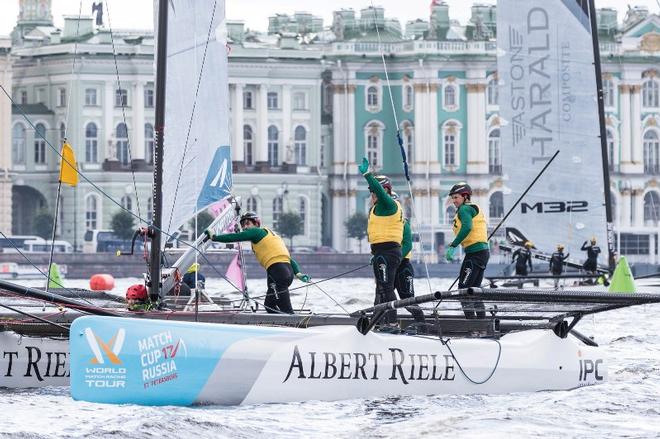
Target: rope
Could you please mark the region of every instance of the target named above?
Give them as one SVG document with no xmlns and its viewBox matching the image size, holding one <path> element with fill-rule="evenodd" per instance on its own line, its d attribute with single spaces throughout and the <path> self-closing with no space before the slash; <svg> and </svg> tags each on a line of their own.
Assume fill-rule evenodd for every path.
<svg viewBox="0 0 660 439">
<path fill-rule="evenodd" d="M 502 346 L 500 341 L 495 339 L 494 341 L 498 344 L 498 352 L 496 361 L 494 366 L 489 375 L 485 379 L 481 381 L 477 381 L 472 378 L 466 373 L 458 359 L 449 345 L 451 339 L 448 338 L 444 340 L 441 340 L 443 344 L 449 351 L 452 357 L 456 363 L 464 377 L 470 382 L 477 385 L 483 384 L 490 380 L 494 374 L 498 367 L 501 357 L 502 350 Z"/>
</svg>

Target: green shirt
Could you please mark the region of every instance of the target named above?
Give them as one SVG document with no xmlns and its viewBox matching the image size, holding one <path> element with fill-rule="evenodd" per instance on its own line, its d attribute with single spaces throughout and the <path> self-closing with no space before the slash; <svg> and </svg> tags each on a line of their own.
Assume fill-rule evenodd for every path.
<svg viewBox="0 0 660 439">
<path fill-rule="evenodd" d="M 412 237 L 412 230 L 409 221 L 404 219 L 403 237 L 401 245 L 402 247 L 402 256 L 405 257 L 412 249 L 413 244 Z"/>
<path fill-rule="evenodd" d="M 463 204 L 459 206 L 457 214 L 461 222 L 461 227 L 456 237 L 449 246 L 454 247 L 458 247 L 461 243 L 468 235 L 472 229 L 472 218 L 478 214 L 478 211 L 473 207 L 467 204 Z M 477 242 L 464 249 L 464 253 L 472 253 L 486 249 L 490 249 L 488 243 Z"/>
<path fill-rule="evenodd" d="M 374 209 L 374 214 L 378 216 L 389 216 L 395 214 L 397 211 L 397 204 L 371 173 L 364 174 L 364 176 L 367 181 L 371 191 L 376 194 L 377 200 Z"/>
</svg>

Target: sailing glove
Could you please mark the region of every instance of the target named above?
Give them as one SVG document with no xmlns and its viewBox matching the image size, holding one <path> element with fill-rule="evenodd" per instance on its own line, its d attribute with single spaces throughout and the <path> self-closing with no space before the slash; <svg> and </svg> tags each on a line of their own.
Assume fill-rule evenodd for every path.
<svg viewBox="0 0 660 439">
<path fill-rule="evenodd" d="M 208 240 L 212 240 L 213 233 L 210 229 L 206 229 L 204 232 L 204 233 L 206 237 L 204 241 Z"/>
<path fill-rule="evenodd" d="M 449 261 L 453 261 L 456 248 L 452 246 L 449 246 L 446 251 L 445 256 L 446 260 Z"/>
<path fill-rule="evenodd" d="M 367 158 L 365 156 L 362 160 L 362 162 L 358 167 L 359 170 L 362 175 L 364 175 L 368 173 L 369 169 L 369 162 Z"/>
<path fill-rule="evenodd" d="M 303 282 L 307 283 L 311 282 L 311 278 L 309 275 L 301 273 L 297 273 L 296 276 L 297 278 Z"/>
</svg>

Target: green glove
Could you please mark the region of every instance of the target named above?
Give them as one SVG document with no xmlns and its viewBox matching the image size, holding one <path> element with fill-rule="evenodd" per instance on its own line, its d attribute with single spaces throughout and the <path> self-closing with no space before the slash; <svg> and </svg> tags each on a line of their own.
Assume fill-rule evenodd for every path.
<svg viewBox="0 0 660 439">
<path fill-rule="evenodd" d="M 362 159 L 362 163 L 360 164 L 358 168 L 361 174 L 365 175 L 369 170 L 369 162 L 367 158 L 366 157 Z"/>
<path fill-rule="evenodd" d="M 301 273 L 297 273 L 296 276 L 297 278 L 303 282 L 307 283 L 311 282 L 311 278 L 309 275 Z"/>
<path fill-rule="evenodd" d="M 451 246 L 449 246 L 446 251 L 445 256 L 445 257 L 447 260 L 448 261 L 453 261 L 456 248 Z"/>
<path fill-rule="evenodd" d="M 205 236 L 206 234 L 206 239 L 204 240 L 212 240 L 213 233 L 210 229 L 206 229 L 204 232 Z"/>
</svg>

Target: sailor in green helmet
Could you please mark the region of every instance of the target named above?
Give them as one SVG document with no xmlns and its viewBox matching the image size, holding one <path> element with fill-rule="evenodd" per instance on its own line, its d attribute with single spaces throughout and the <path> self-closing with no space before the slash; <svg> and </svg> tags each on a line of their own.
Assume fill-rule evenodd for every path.
<svg viewBox="0 0 660 439">
<path fill-rule="evenodd" d="M 453 186 L 448 194 L 457 210 L 453 222 L 453 229 L 455 237 L 446 250 L 446 259 L 452 262 L 457 246 L 462 245 L 465 256 L 460 270 L 458 288 L 480 287 L 489 258 L 489 249 L 486 220 L 479 206 L 471 202 L 472 189 L 467 183 L 461 182 Z M 485 318 L 485 309 L 482 301 L 463 301 L 462 305 L 466 318 Z"/>
</svg>

